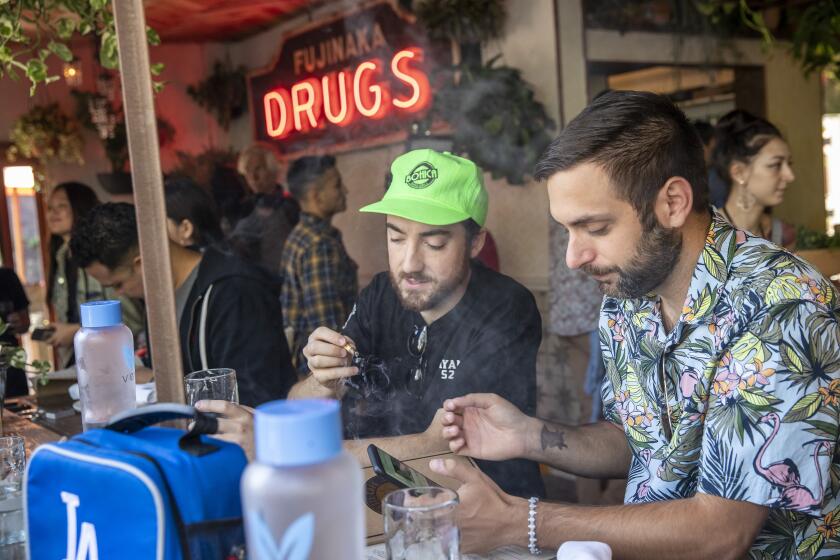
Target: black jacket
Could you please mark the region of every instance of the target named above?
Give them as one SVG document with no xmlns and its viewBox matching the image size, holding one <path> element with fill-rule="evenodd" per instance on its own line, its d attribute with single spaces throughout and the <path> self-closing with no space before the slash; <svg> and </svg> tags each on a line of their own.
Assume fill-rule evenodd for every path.
<svg viewBox="0 0 840 560">
<path fill-rule="evenodd" d="M 241 405 L 255 406 L 268 401 L 284 398 L 297 378 L 291 363 L 290 353 L 284 333 L 281 302 L 277 289 L 267 273 L 235 256 L 223 253 L 213 248 L 208 248 L 203 255 L 195 282 L 187 300 L 179 328 L 185 372 L 224 367 L 235 369 Z"/>
</svg>

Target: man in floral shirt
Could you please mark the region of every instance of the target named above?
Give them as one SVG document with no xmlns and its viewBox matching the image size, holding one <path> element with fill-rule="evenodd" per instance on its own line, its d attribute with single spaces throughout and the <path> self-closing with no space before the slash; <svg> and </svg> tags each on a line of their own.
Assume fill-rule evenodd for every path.
<svg viewBox="0 0 840 560">
<path fill-rule="evenodd" d="M 539 163 L 536 176 L 547 179 L 552 216 L 570 232 L 567 264 L 593 275 L 606 295 L 601 311 L 600 336 L 608 376 L 603 391 L 607 421 L 580 427 L 568 427 L 529 418 L 495 395 L 470 395 L 445 402 L 444 434 L 454 452 L 481 458 L 527 457 L 585 477 L 628 477 L 625 505 L 595 508 L 529 502 L 504 494 L 481 474 L 448 461 L 433 462 L 432 469 L 461 478 L 461 522 L 464 550 L 484 550 L 511 543 L 556 547 L 568 539 L 605 541 L 620 558 L 837 558 L 840 551 L 840 464 L 835 457 L 840 411 L 840 334 L 835 290 L 810 265 L 771 243 L 738 230 L 708 210 L 702 149 L 685 116 L 666 99 L 650 93 L 612 92 L 602 96 L 570 123 Z"/>
</svg>

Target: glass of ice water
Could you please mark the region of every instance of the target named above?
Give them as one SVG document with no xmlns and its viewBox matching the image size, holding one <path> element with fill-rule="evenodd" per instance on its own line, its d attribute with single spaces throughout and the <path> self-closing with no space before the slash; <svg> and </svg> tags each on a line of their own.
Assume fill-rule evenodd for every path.
<svg viewBox="0 0 840 560">
<path fill-rule="evenodd" d="M 453 490 L 437 487 L 421 487 L 398 490 L 389 494 L 383 499 L 383 510 L 387 557 L 390 560 L 459 560 L 459 531 L 456 518 L 458 496 Z"/>
<path fill-rule="evenodd" d="M 191 406 L 201 400 L 223 400 L 239 405 L 239 397 L 235 370 L 228 368 L 216 368 L 197 371 L 185 375 L 185 391 L 186 403 Z"/>
<path fill-rule="evenodd" d="M 25 534 L 23 514 L 22 485 L 24 475 L 25 459 L 25 449 L 23 437 L 15 435 L 0 437 L 0 558 L 11 560 L 19 558 L 23 559 L 25 555 Z"/>
</svg>

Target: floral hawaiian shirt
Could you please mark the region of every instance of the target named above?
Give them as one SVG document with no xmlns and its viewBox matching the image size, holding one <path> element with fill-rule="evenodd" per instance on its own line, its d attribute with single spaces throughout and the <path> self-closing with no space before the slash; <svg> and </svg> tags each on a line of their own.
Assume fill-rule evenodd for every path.
<svg viewBox="0 0 840 560">
<path fill-rule="evenodd" d="M 603 392 L 606 418 L 623 427 L 633 452 L 625 503 L 638 503 L 690 497 L 698 492 L 771 507 L 769 518 L 750 551 L 750 558 L 840 558 L 840 462 L 835 454 L 840 414 L 840 326 L 836 312 L 837 296 L 832 286 L 807 263 L 771 243 L 735 229 L 715 213 L 702 254 L 695 268 L 682 315 L 670 333 L 663 326 L 658 299 L 604 299 L 599 330 L 607 371 Z"/>
</svg>

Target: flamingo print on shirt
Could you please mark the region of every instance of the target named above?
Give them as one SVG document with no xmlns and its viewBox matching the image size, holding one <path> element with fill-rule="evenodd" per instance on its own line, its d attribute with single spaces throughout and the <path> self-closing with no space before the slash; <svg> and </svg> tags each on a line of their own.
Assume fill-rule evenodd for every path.
<svg viewBox="0 0 840 560">
<path fill-rule="evenodd" d="M 782 492 L 773 506 L 807 512 L 822 505 L 824 494 L 824 489 L 821 470 L 818 455 L 822 449 L 831 450 L 831 442 L 817 439 L 813 457 L 819 484 L 819 496 L 815 497 L 809 489 L 801 484 L 799 469 L 789 457 L 762 467 L 762 460 L 766 450 L 778 433 L 781 421 L 777 413 L 770 413 L 760 419 L 760 423 L 772 423 L 772 431 L 763 444 L 756 455 L 754 462 L 755 471 Z"/>
</svg>

